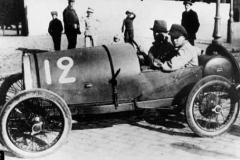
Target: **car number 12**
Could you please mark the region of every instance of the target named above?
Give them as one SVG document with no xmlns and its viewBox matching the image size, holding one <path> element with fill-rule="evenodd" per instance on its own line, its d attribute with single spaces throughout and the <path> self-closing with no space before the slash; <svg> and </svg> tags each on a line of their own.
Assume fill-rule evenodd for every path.
<svg viewBox="0 0 240 160">
<path fill-rule="evenodd" d="M 57 67 L 61 69 L 62 70 L 63 70 L 62 74 L 60 76 L 58 81 L 60 81 L 58 82 L 62 84 L 65 83 L 73 83 L 77 80 L 76 79 L 75 77 L 67 77 L 68 74 L 70 70 L 73 66 L 74 64 L 73 60 L 69 57 L 64 57 L 60 58 L 57 62 Z M 51 74 L 50 69 L 50 65 L 49 60 L 45 60 L 44 63 L 45 68 L 45 72 L 46 80 L 47 84 L 51 84 L 52 82 Z M 69 62 L 67 64 L 63 64 L 64 60 L 65 61 Z"/>
</svg>

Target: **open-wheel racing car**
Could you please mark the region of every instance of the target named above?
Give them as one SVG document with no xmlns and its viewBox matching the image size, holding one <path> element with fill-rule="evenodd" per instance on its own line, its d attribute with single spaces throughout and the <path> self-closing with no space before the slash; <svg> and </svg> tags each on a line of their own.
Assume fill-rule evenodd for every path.
<svg viewBox="0 0 240 160">
<path fill-rule="evenodd" d="M 240 81 L 239 68 L 238 64 L 231 54 L 221 45 L 213 44 L 208 47 L 205 55 L 199 56 L 199 66 L 190 68 L 186 68 L 171 72 L 163 72 L 160 70 L 142 70 L 141 61 L 140 50 L 136 50 L 131 44 L 119 44 L 117 45 L 109 45 L 52 52 L 37 50 L 22 49 L 23 53 L 22 60 L 22 73 L 10 76 L 3 83 L 1 87 L 1 102 L 3 106 L 1 110 L 1 139 L 3 144 L 13 153 L 21 157 L 37 157 L 49 154 L 61 146 L 65 141 L 71 129 L 71 125 L 72 115 L 81 114 L 100 114 L 125 111 L 130 111 L 142 109 L 160 109 L 169 105 L 174 112 L 179 112 L 184 109 L 188 124 L 192 131 L 198 135 L 204 137 L 213 137 L 224 133 L 229 130 L 237 118 L 239 110 L 238 85 Z"/>
</svg>

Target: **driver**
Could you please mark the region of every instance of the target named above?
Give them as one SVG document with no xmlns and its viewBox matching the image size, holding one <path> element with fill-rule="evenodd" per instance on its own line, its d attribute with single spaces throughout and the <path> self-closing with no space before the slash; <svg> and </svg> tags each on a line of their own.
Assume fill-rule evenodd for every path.
<svg viewBox="0 0 240 160">
<path fill-rule="evenodd" d="M 154 66 L 164 71 L 175 71 L 175 70 L 183 68 L 188 67 L 198 66 L 198 55 L 200 55 L 202 50 L 197 47 L 191 45 L 188 40 L 187 41 L 188 36 L 187 32 L 184 27 L 178 24 L 173 24 L 171 27 L 169 34 L 171 36 L 171 40 L 174 46 L 175 46 L 176 52 L 175 56 L 169 60 L 164 62 L 156 62 L 155 61 Z"/>
</svg>

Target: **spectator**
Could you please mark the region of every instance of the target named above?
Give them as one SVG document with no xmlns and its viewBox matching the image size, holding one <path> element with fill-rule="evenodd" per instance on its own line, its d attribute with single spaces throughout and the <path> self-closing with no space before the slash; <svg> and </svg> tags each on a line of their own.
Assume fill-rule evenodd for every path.
<svg viewBox="0 0 240 160">
<path fill-rule="evenodd" d="M 123 20 L 122 28 L 122 32 L 124 32 L 124 40 L 126 44 L 127 42 L 132 44 L 133 46 L 133 42 L 132 42 L 134 39 L 134 32 L 133 21 L 136 17 L 135 13 L 131 12 L 133 11 L 127 10 L 126 13 L 127 17 Z M 125 27 L 125 32 L 124 30 Z"/>
<path fill-rule="evenodd" d="M 81 34 L 80 29 L 79 20 L 74 8 L 75 0 L 68 0 L 68 6 L 63 12 L 63 18 L 65 31 L 68 41 L 68 49 L 76 48 L 77 40 L 77 34 Z"/>
<path fill-rule="evenodd" d="M 48 31 L 52 38 L 54 44 L 54 48 L 56 52 L 57 51 L 61 49 L 61 37 L 63 29 L 62 22 L 56 17 L 58 17 L 58 13 L 56 11 L 53 11 L 51 12 L 52 18 L 51 22 L 50 20 Z"/>
<path fill-rule="evenodd" d="M 88 8 L 87 10 L 87 14 L 86 18 L 81 17 L 81 21 L 84 21 L 85 23 L 85 34 L 84 32 L 85 36 L 84 39 L 85 47 L 97 46 L 97 31 L 100 25 L 100 20 L 99 20 L 95 18 L 94 19 L 93 13 L 94 15 L 94 10 L 92 8 Z"/>
<path fill-rule="evenodd" d="M 197 13 L 191 9 L 192 3 L 192 1 L 190 0 L 185 0 L 183 4 L 184 4 L 185 8 L 185 10 L 182 14 L 182 21 L 181 25 L 185 28 L 188 34 L 188 40 L 194 47 L 195 43 L 194 45 L 194 41 L 196 38 L 196 34 L 199 28 L 200 24 L 199 22 Z"/>
</svg>

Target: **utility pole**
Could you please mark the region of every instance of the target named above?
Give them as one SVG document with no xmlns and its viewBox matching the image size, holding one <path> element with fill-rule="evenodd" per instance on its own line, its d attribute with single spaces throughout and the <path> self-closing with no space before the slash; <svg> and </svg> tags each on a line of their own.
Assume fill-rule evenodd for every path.
<svg viewBox="0 0 240 160">
<path fill-rule="evenodd" d="M 214 28 L 213 35 L 212 35 L 214 39 L 212 42 L 213 43 L 219 44 L 220 42 L 220 38 L 222 37 L 219 31 L 220 31 L 220 21 L 221 19 L 219 11 L 220 9 L 220 0 L 216 0 L 216 12 L 215 19 Z"/>
<path fill-rule="evenodd" d="M 228 26 L 227 37 L 227 41 L 228 43 L 232 43 L 232 38 L 233 30 L 232 26 L 233 20 L 233 13 L 234 15 L 233 10 L 233 0 L 230 0 L 230 8 L 229 15 Z"/>
</svg>

